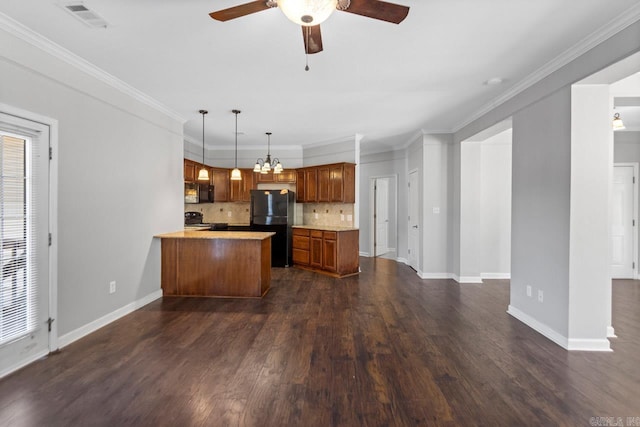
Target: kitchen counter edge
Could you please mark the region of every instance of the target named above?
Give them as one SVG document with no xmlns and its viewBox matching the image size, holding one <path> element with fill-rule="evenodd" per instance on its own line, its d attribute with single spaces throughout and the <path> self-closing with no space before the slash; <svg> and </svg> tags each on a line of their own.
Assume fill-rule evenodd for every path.
<svg viewBox="0 0 640 427">
<path fill-rule="evenodd" d="M 343 231 L 357 231 L 358 229 L 359 228 L 350 227 L 334 226 L 312 225 L 294 225 L 293 228 L 306 229 L 312 230 L 329 231 L 334 231 L 338 232 Z"/>
<path fill-rule="evenodd" d="M 179 231 L 156 235 L 153 237 L 172 239 L 221 239 L 244 240 L 263 240 L 271 237 L 276 234 L 273 232 L 243 231 L 208 231 L 196 230 L 194 231 L 188 230 L 186 231 Z"/>
</svg>

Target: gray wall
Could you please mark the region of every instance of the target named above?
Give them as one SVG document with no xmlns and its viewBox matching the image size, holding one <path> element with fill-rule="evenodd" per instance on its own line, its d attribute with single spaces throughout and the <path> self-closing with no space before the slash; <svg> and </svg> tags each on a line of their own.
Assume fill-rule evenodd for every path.
<svg viewBox="0 0 640 427">
<path fill-rule="evenodd" d="M 569 224 L 571 153 L 570 147 L 571 129 L 571 90 L 567 87 L 513 115 L 512 177 L 512 231 L 511 296 L 510 305 L 536 319 L 564 337 L 568 335 L 569 255 Z M 542 289 L 546 297 L 544 305 L 539 303 L 535 297 L 537 289 Z M 526 284 L 534 287 L 534 297 L 529 299 L 526 295 Z"/>
<path fill-rule="evenodd" d="M 0 30 L 0 102 L 57 120 L 59 125 L 58 163 L 58 233 L 54 237 L 58 243 L 58 318 L 56 322 L 59 335 L 69 334 L 160 289 L 160 264 L 159 243 L 153 235 L 182 228 L 183 195 L 182 174 L 182 124 L 111 87 L 72 66 L 5 32 Z M 117 293 L 109 294 L 109 283 L 114 279 L 117 283 Z"/>
</svg>

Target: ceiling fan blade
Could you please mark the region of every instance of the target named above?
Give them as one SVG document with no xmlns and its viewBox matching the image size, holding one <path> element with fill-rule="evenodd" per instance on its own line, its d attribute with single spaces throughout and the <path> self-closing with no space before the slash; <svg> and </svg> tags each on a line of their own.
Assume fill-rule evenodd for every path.
<svg viewBox="0 0 640 427">
<path fill-rule="evenodd" d="M 409 10 L 409 7 L 377 0 L 350 0 L 350 5 L 345 9 L 343 11 L 371 18 L 393 23 L 398 24 L 404 20 L 408 14 Z"/>
<path fill-rule="evenodd" d="M 262 0 L 252 2 L 229 8 L 222 10 L 216 11 L 209 14 L 211 18 L 222 22 L 241 17 L 271 8 L 272 7 L 268 6 L 266 1 Z"/>
<path fill-rule="evenodd" d="M 315 26 L 301 26 L 302 30 L 304 43 L 305 47 L 305 52 L 308 54 L 314 54 L 322 51 L 323 49 L 321 35 L 320 24 Z"/>
</svg>

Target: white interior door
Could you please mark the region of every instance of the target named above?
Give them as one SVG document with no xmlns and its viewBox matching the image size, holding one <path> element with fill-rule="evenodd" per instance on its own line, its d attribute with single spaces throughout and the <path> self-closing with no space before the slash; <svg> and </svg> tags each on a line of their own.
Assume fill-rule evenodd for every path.
<svg viewBox="0 0 640 427">
<path fill-rule="evenodd" d="M 0 292 L 0 377 L 47 354 L 49 350 L 49 238 L 49 128 L 44 125 L 0 113 L 0 259 L 2 266 L 2 276 Z"/>
<path fill-rule="evenodd" d="M 375 253 L 376 256 L 386 254 L 389 250 L 389 205 L 389 178 L 376 178 L 375 188 L 376 212 L 375 216 L 376 224 L 376 230 Z"/>
<path fill-rule="evenodd" d="M 407 257 L 408 263 L 414 270 L 418 271 L 419 241 L 419 225 L 418 202 L 418 174 L 416 170 L 409 173 L 408 188 L 409 209 L 408 228 L 408 252 Z"/>
<path fill-rule="evenodd" d="M 612 278 L 634 278 L 634 264 L 635 254 L 633 237 L 635 228 L 634 211 L 634 166 L 614 166 L 613 183 L 612 187 L 611 250 L 611 272 Z"/>
</svg>

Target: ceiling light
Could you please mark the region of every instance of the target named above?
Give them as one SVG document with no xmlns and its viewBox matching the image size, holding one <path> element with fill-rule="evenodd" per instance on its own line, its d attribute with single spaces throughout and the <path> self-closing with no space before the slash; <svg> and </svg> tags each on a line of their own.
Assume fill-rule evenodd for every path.
<svg viewBox="0 0 640 427">
<path fill-rule="evenodd" d="M 306 26 L 312 26 L 319 25 L 327 19 L 336 8 L 337 0 L 277 0 L 278 6 L 291 21 L 299 25 Z"/>
<path fill-rule="evenodd" d="M 199 113 L 202 114 L 203 125 L 202 126 L 203 153 L 202 158 L 202 167 L 199 172 L 198 179 L 204 181 L 209 181 L 209 176 L 208 171 L 205 165 L 205 125 L 204 121 L 205 115 L 209 112 L 206 110 L 199 110 Z"/>
<path fill-rule="evenodd" d="M 614 131 L 621 130 L 625 129 L 625 127 L 619 113 L 615 113 L 614 116 L 613 120 L 612 125 Z"/>
<path fill-rule="evenodd" d="M 257 159 L 256 163 L 253 170 L 255 172 L 266 174 L 270 172 L 273 167 L 274 174 L 278 174 L 283 171 L 283 167 L 279 160 L 275 157 L 272 162 L 270 155 L 270 136 L 273 134 L 270 132 L 265 132 L 268 137 L 268 152 L 264 161 L 262 158 Z"/>
<path fill-rule="evenodd" d="M 235 114 L 235 166 L 231 173 L 231 177 L 230 179 L 234 181 L 242 180 L 242 176 L 240 171 L 237 166 L 237 138 L 238 134 L 237 127 L 237 117 L 240 112 L 242 111 L 235 109 L 231 111 Z"/>
</svg>

